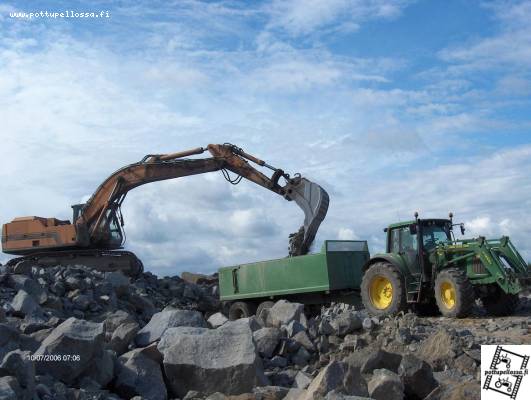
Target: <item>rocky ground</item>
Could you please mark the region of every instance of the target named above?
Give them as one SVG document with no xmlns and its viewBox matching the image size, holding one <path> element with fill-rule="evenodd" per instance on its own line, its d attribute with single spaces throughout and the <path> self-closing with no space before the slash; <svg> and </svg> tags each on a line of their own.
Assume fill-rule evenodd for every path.
<svg viewBox="0 0 531 400">
<path fill-rule="evenodd" d="M 364 312 L 342 303 L 323 308 L 318 316 L 306 316 L 302 305 L 281 300 L 258 316 L 231 322 L 220 311 L 216 278 L 191 274 L 161 279 L 147 272 L 135 280 L 118 273 L 101 273 L 81 266 L 17 270 L 0 266 L 0 399 L 134 399 L 285 400 L 398 399 L 480 399 L 480 345 L 498 343 L 530 343 L 531 298 L 523 296 L 517 316 L 493 319 L 483 315 L 479 307 L 474 318 L 455 320 L 438 317 L 421 318 L 411 313 L 392 318 L 371 318 Z"/>
</svg>

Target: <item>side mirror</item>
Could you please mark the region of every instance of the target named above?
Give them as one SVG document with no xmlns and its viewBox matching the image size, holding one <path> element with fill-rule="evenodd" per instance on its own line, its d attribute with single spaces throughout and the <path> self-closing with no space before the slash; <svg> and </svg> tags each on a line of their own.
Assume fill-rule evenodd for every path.
<svg viewBox="0 0 531 400">
<path fill-rule="evenodd" d="M 409 225 L 409 233 L 412 235 L 416 235 L 417 233 L 417 226 L 416 224 L 413 224 Z"/>
<path fill-rule="evenodd" d="M 464 235 L 465 233 L 465 228 L 464 224 L 460 224 L 460 226 L 461 234 Z"/>
</svg>

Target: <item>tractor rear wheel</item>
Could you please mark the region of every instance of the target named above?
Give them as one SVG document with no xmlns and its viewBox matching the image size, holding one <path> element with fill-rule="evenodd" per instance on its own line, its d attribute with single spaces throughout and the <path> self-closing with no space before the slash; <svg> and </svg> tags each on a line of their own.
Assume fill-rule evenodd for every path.
<svg viewBox="0 0 531 400">
<path fill-rule="evenodd" d="M 398 269 L 392 264 L 388 262 L 377 262 L 368 268 L 363 276 L 361 286 L 361 295 L 363 304 L 369 313 L 376 316 L 394 315 L 407 309 L 404 280 Z"/>
<path fill-rule="evenodd" d="M 475 302 L 475 295 L 473 287 L 463 270 L 451 268 L 443 271 L 438 274 L 435 283 L 435 298 L 439 309 L 443 316 L 457 318 L 462 318 L 469 315 Z"/>
<path fill-rule="evenodd" d="M 505 316 L 512 315 L 515 311 L 519 303 L 519 299 L 518 295 L 505 293 L 500 289 L 498 287 L 494 295 L 490 295 L 487 297 L 482 297 L 481 299 L 484 307 L 486 311 L 489 315 L 498 316 Z"/>
<path fill-rule="evenodd" d="M 230 306 L 229 313 L 229 320 L 233 321 L 242 318 L 246 318 L 252 316 L 254 313 L 255 309 L 253 304 L 246 302 L 235 302 Z"/>
</svg>

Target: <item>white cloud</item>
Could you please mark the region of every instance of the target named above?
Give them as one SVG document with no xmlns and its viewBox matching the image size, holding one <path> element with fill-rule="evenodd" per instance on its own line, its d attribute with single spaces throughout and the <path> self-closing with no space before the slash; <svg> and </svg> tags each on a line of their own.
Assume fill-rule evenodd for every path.
<svg viewBox="0 0 531 400">
<path fill-rule="evenodd" d="M 409 1 L 370 0 L 274 0 L 268 8 L 270 15 L 269 27 L 272 29 L 279 28 L 294 36 L 313 34 L 320 30 L 336 32 L 351 32 L 357 30 L 360 24 L 368 20 L 379 18 L 389 19 L 399 16 L 404 8 L 408 5 Z"/>
</svg>

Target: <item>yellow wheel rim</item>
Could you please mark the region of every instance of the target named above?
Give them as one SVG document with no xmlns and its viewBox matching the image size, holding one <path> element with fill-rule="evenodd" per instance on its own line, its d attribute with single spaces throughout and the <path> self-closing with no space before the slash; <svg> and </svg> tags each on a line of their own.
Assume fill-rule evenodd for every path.
<svg viewBox="0 0 531 400">
<path fill-rule="evenodd" d="M 393 288 L 391 282 L 386 278 L 382 276 L 376 276 L 372 281 L 370 285 L 370 297 L 371 301 L 375 308 L 382 310 L 390 306 L 393 298 Z"/>
<path fill-rule="evenodd" d="M 451 309 L 455 307 L 456 301 L 456 292 L 454 286 L 451 282 L 443 282 L 440 287 L 440 297 L 443 303 L 447 309 Z"/>
</svg>

